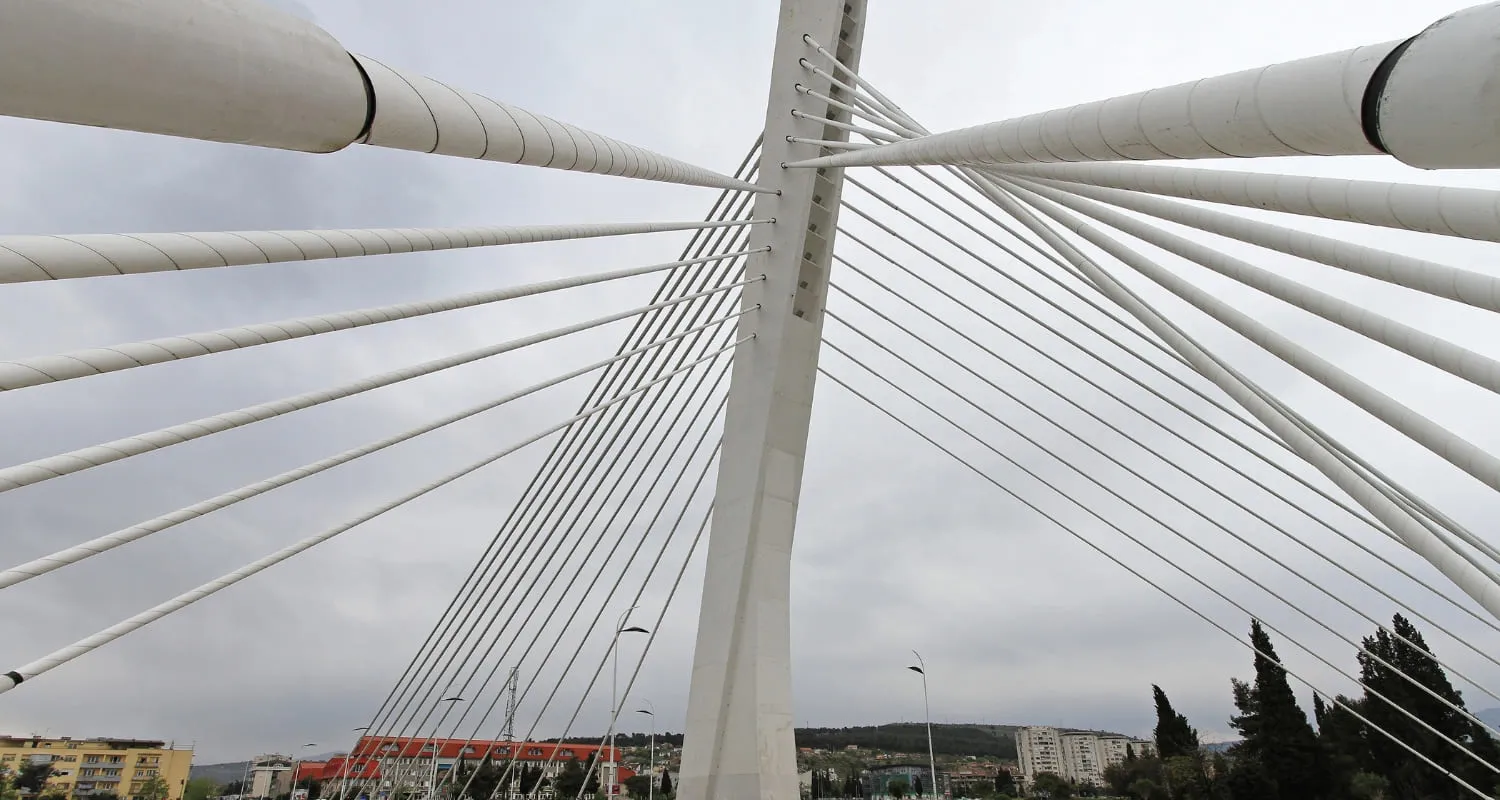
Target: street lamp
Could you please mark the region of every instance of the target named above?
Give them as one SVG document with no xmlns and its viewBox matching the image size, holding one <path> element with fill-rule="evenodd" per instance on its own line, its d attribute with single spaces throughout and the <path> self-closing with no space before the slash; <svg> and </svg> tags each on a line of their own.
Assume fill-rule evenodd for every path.
<svg viewBox="0 0 1500 800">
<path fill-rule="evenodd" d="M 654 800 L 654 787 L 656 782 L 656 778 L 654 766 L 654 732 L 655 728 L 654 717 L 654 706 L 648 699 L 646 702 L 648 709 L 640 709 L 635 712 L 647 715 L 651 718 L 650 753 L 650 765 L 648 769 L 649 780 L 648 781 L 648 800 Z"/>
<path fill-rule="evenodd" d="M 290 800 L 295 792 L 297 782 L 296 778 L 297 764 L 301 761 L 300 754 L 308 748 L 317 746 L 317 743 L 305 743 L 300 749 L 289 755 L 289 773 L 288 796 Z"/>
<path fill-rule="evenodd" d="M 617 622 L 611 647 L 613 664 L 611 712 L 607 737 L 612 766 L 606 784 L 606 796 L 612 798 L 617 794 L 616 788 L 618 780 L 618 755 L 615 736 L 615 725 L 620 709 L 618 699 L 618 660 L 620 636 L 627 633 L 650 633 L 647 629 L 637 626 L 625 627 L 629 614 L 639 606 L 633 606 L 623 612 Z M 600 764 L 602 770 L 602 758 Z"/>
<path fill-rule="evenodd" d="M 341 770 L 339 796 L 339 800 L 344 800 L 347 790 L 348 778 L 351 767 L 351 758 L 357 762 L 361 748 L 362 736 L 356 743 L 353 753 L 345 755 L 343 769 Z M 352 729 L 352 732 L 364 732 L 369 730 L 369 726 L 361 726 Z"/>
<path fill-rule="evenodd" d="M 925 669 L 925 663 L 919 653 L 913 649 L 913 653 L 917 660 L 918 664 L 907 668 L 921 675 L 924 701 L 924 711 L 926 718 L 926 729 L 929 752 L 930 778 L 933 797 L 937 798 L 937 786 L 938 782 L 932 738 L 930 714 L 930 705 L 928 699 L 927 677 Z"/>
<path fill-rule="evenodd" d="M 428 787 L 427 800 L 434 800 L 437 789 L 437 782 L 438 760 L 441 750 L 441 739 L 434 746 Z M 449 703 L 462 702 L 465 698 L 454 696 L 440 699 L 437 703 Z M 444 719 L 453 707 L 449 705 L 449 711 L 443 715 Z M 458 760 L 462 762 L 462 752 Z"/>
</svg>

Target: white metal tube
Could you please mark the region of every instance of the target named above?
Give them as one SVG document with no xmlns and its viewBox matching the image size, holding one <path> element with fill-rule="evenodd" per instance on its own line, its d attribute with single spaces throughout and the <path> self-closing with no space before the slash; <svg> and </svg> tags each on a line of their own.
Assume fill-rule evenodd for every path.
<svg viewBox="0 0 1500 800">
<path fill-rule="evenodd" d="M 1046 198 L 1128 234 L 1358 333 L 1493 392 L 1500 393 L 1500 363 L 1485 355 L 1445 340 L 1319 290 L 1113 210 L 1099 203 L 1071 195 L 1052 186 L 1020 181 L 1022 185 Z"/>
<path fill-rule="evenodd" d="M 1098 161 L 1310 155 L 1380 154 L 1366 138 L 1359 113 L 1366 86 L 1382 60 L 1401 43 L 1393 41 L 1272 65 L 923 137 L 915 140 L 789 164 L 798 167 L 940 164 L 972 166 L 1063 161 Z"/>
<path fill-rule="evenodd" d="M 1252 219 L 1137 192 L 1038 178 L 1028 178 L 1039 184 L 1201 230 L 1292 255 L 1379 280 L 1492 311 L 1500 311 L 1500 277 L 1485 274 Z"/>
<path fill-rule="evenodd" d="M 1294 420 L 1267 400 L 1265 390 L 1221 361 L 1164 318 L 1159 313 L 1055 233 L 1012 198 L 998 193 L 993 199 L 1081 270 L 1104 294 L 1136 317 L 1251 413 L 1301 456 L 1377 517 L 1411 549 L 1423 557 L 1489 613 L 1500 619 L 1500 586 L 1467 562 L 1408 514 L 1320 444 Z"/>
<path fill-rule="evenodd" d="M 766 251 L 766 247 L 749 250 L 513 287 L 452 296 L 443 298 L 292 319 L 83 350 L 0 363 L 0 391 L 11 390 L 314 335 L 475 306 L 586 285 L 659 272 L 694 264 Z"/>
<path fill-rule="evenodd" d="M 238 409 L 0 469 L 0 493 L 24 486 L 31 485 L 253 423 L 476 361 L 542 342 L 729 290 L 745 283 L 740 282 L 683 296 L 576 324 L 382 373 L 328 389 L 322 389 Z M 4 573 L 0 573 L 0 589 L 6 585 Z M 703 329 L 700 325 L 676 336 Z M 638 348 L 627 352 L 634 354 L 642 351 Z"/>
<path fill-rule="evenodd" d="M 172 527 L 390 447 L 498 407 L 519 397 L 542 390 L 688 335 L 700 329 L 721 324 L 740 315 L 736 314 L 634 349 L 599 362 L 570 371 L 520 391 L 464 409 L 402 432 L 275 475 L 180 509 L 35 559 L 0 572 L 0 589 L 12 586 L 149 536 Z"/>
<path fill-rule="evenodd" d="M 1389 154 L 1408 164 L 1425 168 L 1480 168 L 1500 166 L 1500 138 L 1494 135 L 1494 119 L 1500 106 L 1500 88 L 1493 80 L 1493 64 L 1500 60 L 1500 39 L 1492 34 L 1500 23 L 1500 3 L 1490 2 L 1452 14 L 1406 41 L 1392 41 L 1281 63 L 934 135 L 923 139 L 788 164 L 797 167 L 936 164 L 983 165 L 1070 161 L 1097 161 L 1317 155 Z"/>
<path fill-rule="evenodd" d="M 696 230 L 758 224 L 765 220 L 717 222 L 605 223 L 438 228 L 313 230 L 0 236 L 0 283 L 9 283 L 340 258 L 675 231 Z"/>
<path fill-rule="evenodd" d="M 1500 193 L 1495 190 L 1223 170 L 1117 163 L 1010 165 L 995 172 L 1065 181 L 1293 214 L 1500 243 Z"/>
<path fill-rule="evenodd" d="M 365 128 L 370 105 L 362 72 L 343 46 L 321 28 L 254 0 L 117 0 L 103 4 L 94 0 L 6 1 L 0 26 L 0 115 L 20 117 L 318 153 L 338 151 L 356 140 Z"/>
<path fill-rule="evenodd" d="M 297 542 L 236 570 L 40 658 L 0 675 L 0 695 L 40 675 L 257 573 L 339 535 L 367 521 L 480 469 L 526 446 L 562 430 L 575 423 L 726 353 L 748 338 L 754 338 L 753 334 L 586 410 L 483 459 L 475 462 L 325 531 Z"/>
<path fill-rule="evenodd" d="M 253 0 L 124 0 L 104 4 L 89 0 L 53 0 L 43 3 L 14 0 L 5 4 L 0 32 L 0 115 L 12 116 L 317 153 L 333 152 L 357 142 L 383 147 L 711 187 L 768 192 L 751 184 L 530 112 L 350 53 L 320 27 Z"/>
</svg>

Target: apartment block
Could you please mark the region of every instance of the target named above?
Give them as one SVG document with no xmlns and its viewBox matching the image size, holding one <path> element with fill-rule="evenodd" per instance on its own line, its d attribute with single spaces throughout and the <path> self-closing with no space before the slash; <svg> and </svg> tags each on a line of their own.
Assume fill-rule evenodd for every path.
<svg viewBox="0 0 1500 800">
<path fill-rule="evenodd" d="M 158 800 L 151 796 L 155 779 L 161 779 L 165 786 L 165 800 L 182 800 L 193 756 L 192 748 L 179 748 L 158 740 L 99 738 L 88 739 L 0 736 L 0 771 L 16 772 L 28 764 L 48 764 L 53 768 L 47 791 L 71 798 L 85 798 L 97 795 L 114 795 L 124 800 Z"/>
<path fill-rule="evenodd" d="M 1016 737 L 1022 784 L 1030 786 L 1039 773 L 1053 773 L 1078 786 L 1087 785 L 1104 786 L 1104 771 L 1110 766 L 1123 762 L 1131 751 L 1140 758 L 1153 755 L 1155 750 L 1153 742 L 1115 735 L 1094 732 L 1065 730 L 1051 727 L 1034 726 L 1018 729 Z"/>
</svg>

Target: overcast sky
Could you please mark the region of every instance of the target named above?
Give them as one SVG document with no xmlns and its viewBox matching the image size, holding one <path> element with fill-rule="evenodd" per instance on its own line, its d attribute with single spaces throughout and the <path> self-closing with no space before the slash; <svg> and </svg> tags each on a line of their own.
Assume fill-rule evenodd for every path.
<svg viewBox="0 0 1500 800">
<path fill-rule="evenodd" d="M 836 726 L 921 718 L 921 687 L 904 668 L 914 647 L 928 659 L 935 721 L 1050 724 L 1148 734 L 1155 681 L 1208 737 L 1228 736 L 1229 677 L 1250 675 L 1249 652 L 836 386 L 819 385 L 794 561 L 794 664 L 798 724 Z M 319 752 L 344 747 L 375 710 L 546 452 L 536 446 L 0 697 L 0 733 L 152 737 L 196 743 L 202 764 L 317 743 Z M 716 192 L 364 148 L 317 156 L 0 119 L 0 234 L 435 226 L 701 218 Z M 739 163 L 763 121 L 775 3 L 415 3 L 278 1 L 321 24 L 351 50 L 723 172 Z M 1409 36 L 1458 6 L 1438 0 L 1277 0 L 1257 4 L 1044 2 L 872 3 L 862 72 L 933 130 L 950 129 L 1286 59 Z M 686 234 L 0 287 L 0 360 L 430 297 L 675 259 Z M 560 421 L 588 386 L 580 381 L 0 593 L 0 669 L 21 664 Z M 0 463 L 12 464 L 348 380 L 646 303 L 659 278 L 649 277 L 0 395 Z M 612 354 L 625 329 L 616 325 L 0 496 L 0 550 L 8 566 L 416 425 Z M 1494 635 L 1107 399 L 846 240 L 837 251 L 1019 363 L 1468 638 Z M 1353 651 L 987 418 L 830 321 L 826 333 L 1005 451 L 1349 670 Z M 1355 638 L 1371 627 L 835 292 L 830 307 L 1181 529 Z M 921 315 L 838 266 L 833 279 L 1062 421 L 1381 619 L 1394 607 Z M 1500 451 L 1500 420 L 1483 392 L 1188 266 L 1179 269 L 1495 453 Z M 1479 531 L 1500 511 L 1491 492 L 1209 324 L 1187 315 L 1184 321 L 1305 412 Z M 1203 609 L 1238 633 L 1249 620 L 832 352 L 823 364 Z M 1498 357 L 1494 316 L 1232 246 L 1266 265 Z M 700 583 L 696 562 L 664 620 L 631 702 L 653 702 L 661 729 L 681 730 Z M 1051 335 L 847 213 L 845 223 L 1050 354 L 1144 403 L 1155 402 Z M 1420 173 L 1382 159 L 1234 164 L 1242 168 L 1497 187 L 1493 175 Z M 1490 246 L 1301 220 L 1278 220 L 1475 268 L 1490 263 Z M 1044 306 L 886 208 L 878 212 L 955 266 L 1033 311 Z M 1437 573 L 1325 504 L 1314 505 L 1331 521 L 1430 581 Z M 1469 676 L 1500 687 L 1500 670 L 1433 631 L 1428 640 Z M 1352 683 L 1277 637 L 1286 662 L 1329 691 L 1353 692 Z M 582 686 L 570 677 L 537 733 L 559 734 Z M 608 686 L 585 702 L 575 732 L 603 730 Z M 940 225 L 1017 277 L 1029 274 L 979 237 Z M 1220 439 L 1183 421 L 1186 435 L 1246 466 Z M 867 171 L 858 176 L 914 211 L 923 205 Z M 670 580 L 656 578 L 639 613 L 653 620 Z M 535 719 L 550 678 L 521 706 L 519 733 Z M 1060 325 L 1121 364 L 1129 361 L 1069 321 Z M 872 212 L 881 204 L 851 187 L 845 198 Z M 1473 707 L 1500 706 L 1463 684 Z M 523 682 L 558 668 L 526 664 Z M 603 652 L 596 636 L 584 662 L 592 669 Z"/>
</svg>

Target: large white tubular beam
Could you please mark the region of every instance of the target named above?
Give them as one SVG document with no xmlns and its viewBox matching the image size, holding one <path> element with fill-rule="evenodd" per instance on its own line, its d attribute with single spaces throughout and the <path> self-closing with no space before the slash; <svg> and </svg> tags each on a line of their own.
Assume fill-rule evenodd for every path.
<svg viewBox="0 0 1500 800">
<path fill-rule="evenodd" d="M 0 236 L 0 283 L 67 279 L 390 254 L 742 226 L 759 221 L 694 222 L 565 224 L 445 228 L 361 229 Z"/>
<path fill-rule="evenodd" d="M 1493 64 L 1500 60 L 1500 39 L 1492 34 L 1500 22 L 1500 2 L 1491 2 L 1449 15 L 1406 41 L 1393 41 L 1262 67 L 929 136 L 790 164 L 799 167 L 940 164 L 973 166 L 1026 163 L 1316 155 L 1363 155 L 1387 153 L 1408 164 L 1425 168 L 1500 167 L 1500 138 L 1494 135 L 1494 117 L 1500 110 L 1500 87 L 1493 82 Z"/>
<path fill-rule="evenodd" d="M 1492 311 L 1500 311 L 1500 277 L 1485 274 L 1286 227 L 1140 193 L 1083 184 L 1033 178 L 1034 184 L 1062 190 L 1069 194 L 1087 198 L 1299 257 L 1379 280 Z"/>
<path fill-rule="evenodd" d="M 0 17 L 0 115 L 21 117 L 315 153 L 333 152 L 355 143 L 463 157 L 711 187 L 756 190 L 754 185 L 686 163 L 350 53 L 322 28 L 253 0 L 49 0 L 45 2 L 3 0 Z"/>
<path fill-rule="evenodd" d="M 1500 243 L 1500 193 L 1495 190 L 1251 172 L 1115 163 L 1026 165 L 997 168 L 998 173 L 1043 178 L 1264 210 Z"/>
<path fill-rule="evenodd" d="M 756 330 L 758 337 L 742 345 L 734 358 L 689 697 L 679 795 L 684 800 L 797 800 L 798 789 L 790 665 L 790 562 L 841 186 L 841 171 L 785 170 L 782 163 L 817 155 L 817 147 L 788 139 L 845 141 L 848 132 L 820 121 L 831 109 L 842 123 L 848 115 L 796 89 L 800 83 L 839 98 L 844 93 L 798 63 L 814 52 L 803 36 L 836 43 L 843 63 L 858 65 L 866 3 L 861 0 L 782 0 L 765 122 L 760 182 L 777 193 L 758 196 L 753 216 L 777 222 L 752 229 L 750 246 L 771 248 L 749 259 L 746 275 L 767 277 L 745 289 L 742 304 L 761 308 L 741 321 L 741 330 Z"/>
</svg>

